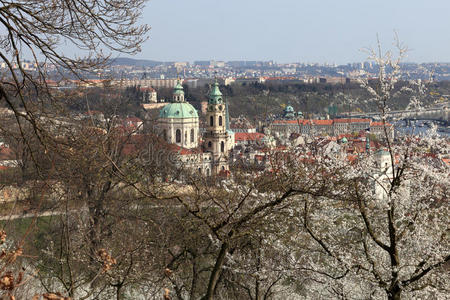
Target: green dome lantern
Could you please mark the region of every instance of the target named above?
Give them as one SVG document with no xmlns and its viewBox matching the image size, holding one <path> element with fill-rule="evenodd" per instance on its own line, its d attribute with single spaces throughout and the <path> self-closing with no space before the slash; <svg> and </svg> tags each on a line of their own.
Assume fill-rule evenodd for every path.
<svg viewBox="0 0 450 300">
<path fill-rule="evenodd" d="M 219 88 L 219 85 L 217 81 L 216 80 L 214 84 L 213 84 L 209 94 L 209 104 L 223 104 L 223 96 Z"/>
<path fill-rule="evenodd" d="M 179 94 L 183 94 L 184 96 L 184 92 L 183 87 L 180 81 L 180 79 L 178 79 L 177 82 L 176 86 L 174 87 L 174 91 L 173 93 L 178 95 Z"/>
<path fill-rule="evenodd" d="M 198 118 L 198 114 L 196 109 L 192 105 L 185 101 L 184 96 L 184 92 L 183 87 L 179 78 L 178 77 L 177 83 L 174 88 L 173 95 L 173 101 L 162 108 L 159 115 L 159 118 L 164 119 L 179 119 L 194 118 Z"/>
<path fill-rule="evenodd" d="M 174 87 L 173 96 L 173 101 L 171 102 L 185 102 L 184 96 L 184 92 L 183 87 L 179 78 L 178 78 L 176 86 Z"/>
</svg>

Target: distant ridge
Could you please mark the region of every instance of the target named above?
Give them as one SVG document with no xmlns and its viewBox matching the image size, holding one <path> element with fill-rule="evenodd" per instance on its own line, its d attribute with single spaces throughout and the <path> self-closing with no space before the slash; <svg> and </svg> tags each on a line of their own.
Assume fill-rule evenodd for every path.
<svg viewBox="0 0 450 300">
<path fill-rule="evenodd" d="M 122 57 L 118 57 L 118 58 L 111 59 L 111 64 L 114 65 L 124 65 L 146 67 L 153 67 L 159 65 L 163 65 L 170 64 L 170 62 L 163 62 L 151 60 L 140 59 L 126 58 Z"/>
</svg>

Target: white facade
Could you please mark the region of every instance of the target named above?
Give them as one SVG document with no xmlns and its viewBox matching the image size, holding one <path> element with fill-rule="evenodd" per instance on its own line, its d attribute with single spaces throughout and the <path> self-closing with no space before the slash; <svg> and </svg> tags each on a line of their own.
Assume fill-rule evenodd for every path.
<svg viewBox="0 0 450 300">
<path fill-rule="evenodd" d="M 374 153 L 375 162 L 374 175 L 373 174 L 374 182 L 374 188 L 375 198 L 379 200 L 385 200 L 388 198 L 388 194 L 390 187 L 390 181 L 392 180 L 393 172 L 390 153 L 384 150 L 379 150 Z"/>
<path fill-rule="evenodd" d="M 199 145 L 199 118 L 185 118 L 181 119 L 171 118 L 165 119 L 160 119 L 158 125 L 161 131 L 161 133 L 165 141 L 171 144 L 175 144 L 181 147 L 188 148 L 188 149 L 197 148 Z"/>
<path fill-rule="evenodd" d="M 158 130 L 165 141 L 170 144 L 174 144 L 180 147 L 177 157 L 177 163 L 180 168 L 185 168 L 206 176 L 215 175 L 229 170 L 228 162 L 230 149 L 234 146 L 234 133 L 227 131 L 227 111 L 226 106 L 222 99 L 217 82 L 210 94 L 210 99 L 207 111 L 207 119 L 208 127 L 203 135 L 204 141 L 204 151 L 199 148 L 200 135 L 198 114 L 194 107 L 185 101 L 184 96 L 184 91 L 179 81 L 174 90 L 172 102 L 163 107 L 160 112 L 160 117 L 158 123 Z"/>
</svg>

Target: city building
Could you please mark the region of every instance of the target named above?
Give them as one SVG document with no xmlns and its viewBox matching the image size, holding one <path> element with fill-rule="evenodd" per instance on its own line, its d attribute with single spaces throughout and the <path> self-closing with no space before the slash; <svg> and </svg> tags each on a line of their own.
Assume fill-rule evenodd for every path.
<svg viewBox="0 0 450 300">
<path fill-rule="evenodd" d="M 207 124 L 206 131 L 204 135 L 205 149 L 213 154 L 213 162 L 212 167 L 213 173 L 217 174 L 222 171 L 229 171 L 229 166 L 228 161 L 229 157 L 229 153 L 232 147 L 232 137 L 233 135 L 229 129 L 229 121 L 228 110 L 223 99 L 223 96 L 219 89 L 219 85 L 217 81 L 213 85 L 210 92 L 206 114 L 206 120 Z"/>
<path fill-rule="evenodd" d="M 140 90 L 143 93 L 143 97 L 142 102 L 145 103 L 156 103 L 157 101 L 157 93 L 155 89 L 151 87 L 141 87 Z"/>
<path fill-rule="evenodd" d="M 388 136 L 390 139 L 394 139 L 394 129 L 391 123 L 373 122 L 368 118 L 325 119 L 327 120 L 314 119 L 303 119 L 303 114 L 300 112 L 295 112 L 292 106 L 288 105 L 283 111 L 282 116 L 278 119 L 272 122 L 269 127 L 271 133 L 281 135 L 288 136 L 292 133 L 297 133 L 308 136 L 318 136 L 322 135 L 335 136 L 351 133 L 358 133 L 362 131 L 365 131 L 378 137 L 379 139 L 385 137 L 384 127 L 386 127 Z"/>
<path fill-rule="evenodd" d="M 206 111 L 206 124 L 205 132 L 201 134 L 199 128 L 199 117 L 196 109 L 185 100 L 183 88 L 179 80 L 174 89 L 172 102 L 164 106 L 159 113 L 158 129 L 164 140 L 170 144 L 176 145 L 175 149 L 178 155 L 178 161 L 180 165 L 208 176 L 210 175 L 227 174 L 229 171 L 229 157 L 230 151 L 234 145 L 234 133 L 229 130 L 229 123 L 228 108 L 219 89 L 219 85 L 216 81 L 210 90 L 208 103 Z"/>
<path fill-rule="evenodd" d="M 257 131 L 256 130 L 255 126 L 252 125 L 249 120 L 248 120 L 244 117 L 241 116 L 237 118 L 231 120 L 230 129 L 235 133 L 254 133 Z"/>
<path fill-rule="evenodd" d="M 121 86 L 121 87 L 136 86 L 148 87 L 159 88 L 173 88 L 177 83 L 177 79 L 125 79 L 115 80 L 111 82 L 112 85 Z"/>
<path fill-rule="evenodd" d="M 238 132 L 236 133 L 235 134 L 235 139 L 236 145 L 263 145 L 263 138 L 266 136 L 262 133 L 256 132 L 249 133 L 245 132 Z"/>
<path fill-rule="evenodd" d="M 192 105 L 185 101 L 183 88 L 180 82 L 178 82 L 174 89 L 172 102 L 163 107 L 160 112 L 158 126 L 162 133 L 162 135 L 165 141 L 171 144 L 175 144 L 181 147 L 190 149 L 199 147 L 199 117 L 196 110 Z"/>
</svg>

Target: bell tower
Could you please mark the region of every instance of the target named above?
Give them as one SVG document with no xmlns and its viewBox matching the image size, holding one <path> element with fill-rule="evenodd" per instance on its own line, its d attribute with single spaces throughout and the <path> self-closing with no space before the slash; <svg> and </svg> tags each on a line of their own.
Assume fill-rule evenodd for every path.
<svg viewBox="0 0 450 300">
<path fill-rule="evenodd" d="M 206 151 L 211 152 L 213 157 L 213 174 L 217 174 L 223 171 L 229 171 L 229 166 L 228 162 L 229 158 L 229 145 L 227 142 L 229 138 L 226 125 L 227 121 L 227 114 L 226 105 L 223 99 L 223 95 L 220 91 L 217 79 L 212 86 L 210 91 L 206 115 L 206 131 L 204 138 L 205 147 Z"/>
</svg>

